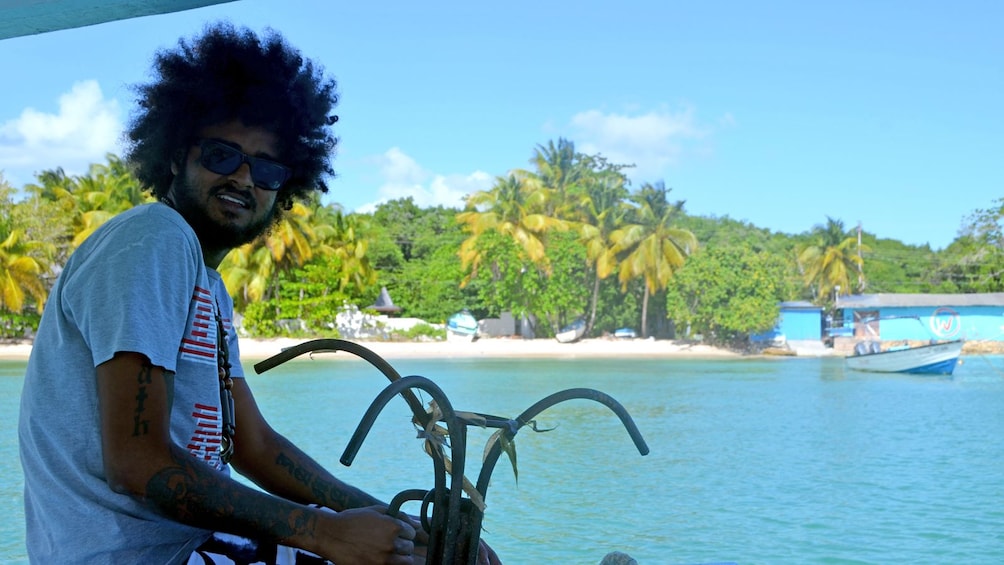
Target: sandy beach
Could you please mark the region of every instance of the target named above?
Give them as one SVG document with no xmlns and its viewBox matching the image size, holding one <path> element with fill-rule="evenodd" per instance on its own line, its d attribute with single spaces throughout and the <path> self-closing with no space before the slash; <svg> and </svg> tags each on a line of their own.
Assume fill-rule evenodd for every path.
<svg viewBox="0 0 1004 565">
<path fill-rule="evenodd" d="M 553 339 L 490 338 L 477 340 L 471 343 L 445 342 L 397 342 L 363 341 L 358 342 L 386 359 L 431 358 L 611 358 L 619 357 L 646 358 L 678 357 L 707 358 L 734 357 L 739 355 L 723 349 L 683 341 L 644 339 L 587 339 L 571 344 L 562 344 Z M 276 354 L 289 347 L 308 341 L 308 339 L 281 338 L 268 340 L 240 339 L 241 359 L 248 360 L 260 360 Z M 0 344 L 0 360 L 27 360 L 31 351 L 31 342 Z M 331 354 L 348 359 L 357 359 L 353 355 L 345 353 Z"/>
</svg>

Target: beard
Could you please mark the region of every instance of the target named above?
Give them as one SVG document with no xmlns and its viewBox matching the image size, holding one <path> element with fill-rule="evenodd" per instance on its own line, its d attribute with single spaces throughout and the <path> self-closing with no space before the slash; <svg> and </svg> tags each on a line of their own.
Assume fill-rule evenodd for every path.
<svg viewBox="0 0 1004 565">
<path fill-rule="evenodd" d="M 231 224 L 222 224 L 210 216 L 205 209 L 206 204 L 198 200 L 197 192 L 189 183 L 184 174 L 178 174 L 175 178 L 168 204 L 181 214 L 193 229 L 203 247 L 230 250 L 253 241 L 268 230 L 275 220 L 276 204 L 272 205 L 266 214 L 242 227 Z M 215 198 L 215 195 L 228 189 L 227 183 L 213 187 L 209 198 Z M 256 211 L 257 202 L 253 198 L 248 199 L 252 214 Z"/>
</svg>

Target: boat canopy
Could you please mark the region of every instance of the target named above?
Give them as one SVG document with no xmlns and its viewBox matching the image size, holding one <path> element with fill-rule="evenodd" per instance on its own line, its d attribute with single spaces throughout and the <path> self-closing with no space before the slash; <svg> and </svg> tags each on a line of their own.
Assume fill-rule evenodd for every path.
<svg viewBox="0 0 1004 565">
<path fill-rule="evenodd" d="M 234 0 L 31 0 L 24 0 L 13 2 L 0 2 L 0 40 L 86 26 L 139 17 L 176 12 L 230 2 Z"/>
</svg>

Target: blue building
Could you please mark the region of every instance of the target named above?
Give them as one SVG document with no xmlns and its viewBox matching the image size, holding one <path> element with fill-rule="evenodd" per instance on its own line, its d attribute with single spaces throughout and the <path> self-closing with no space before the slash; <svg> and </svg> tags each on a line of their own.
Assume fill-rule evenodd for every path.
<svg viewBox="0 0 1004 565">
<path fill-rule="evenodd" d="M 822 308 L 806 301 L 780 302 L 780 311 L 777 324 L 771 331 L 751 336 L 751 340 L 755 343 L 766 343 L 820 341 L 822 336 Z"/>
<path fill-rule="evenodd" d="M 780 312 L 778 326 L 778 330 L 789 341 L 795 341 L 820 340 L 822 335 L 822 308 L 806 301 L 793 301 L 780 303 Z"/>
<path fill-rule="evenodd" d="M 963 339 L 969 341 L 987 341 L 1004 342 L 1004 293 L 982 293 L 978 294 L 872 294 L 841 296 L 836 299 L 835 309 L 842 315 L 843 323 L 828 333 L 832 336 L 853 338 L 854 341 L 865 339 L 887 341 L 905 340 L 916 341 Z"/>
</svg>

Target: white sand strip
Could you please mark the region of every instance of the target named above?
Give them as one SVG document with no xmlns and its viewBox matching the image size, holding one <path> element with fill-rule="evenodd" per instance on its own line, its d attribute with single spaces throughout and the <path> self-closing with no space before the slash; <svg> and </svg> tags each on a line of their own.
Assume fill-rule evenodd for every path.
<svg viewBox="0 0 1004 565">
<path fill-rule="evenodd" d="M 471 343 L 445 342 L 387 342 L 369 341 L 358 342 L 386 359 L 419 358 L 585 358 L 696 357 L 729 357 L 738 355 L 723 349 L 681 341 L 645 339 L 588 339 L 570 344 L 562 344 L 553 339 L 490 338 L 477 340 Z M 240 345 L 242 358 L 246 360 L 260 360 L 279 353 L 285 348 L 308 341 L 304 339 L 281 338 L 266 340 L 241 339 Z M 32 346 L 29 342 L 0 344 L 0 360 L 28 360 Z M 337 358 L 356 359 L 353 355 L 345 353 L 332 354 Z"/>
</svg>

